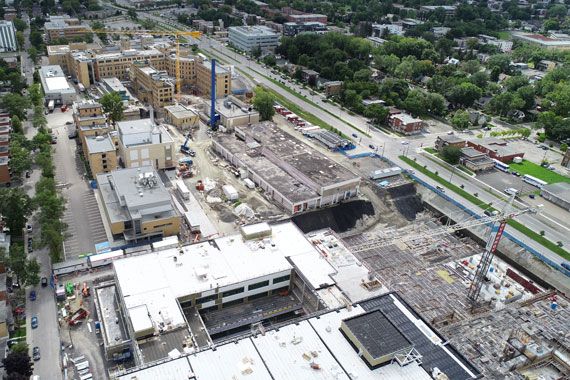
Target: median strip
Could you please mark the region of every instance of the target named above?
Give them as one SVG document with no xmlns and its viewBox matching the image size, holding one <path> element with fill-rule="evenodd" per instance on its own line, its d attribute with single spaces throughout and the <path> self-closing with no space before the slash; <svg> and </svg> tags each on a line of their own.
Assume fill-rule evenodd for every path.
<svg viewBox="0 0 570 380">
<path fill-rule="evenodd" d="M 494 211 L 496 210 L 483 201 L 457 186 L 445 180 L 436 174 L 428 170 L 413 160 L 405 156 L 399 156 L 400 159 L 418 171 L 439 183 L 450 190 L 454 192 L 483 210 Z M 558 245 L 525 226 L 519 222 L 512 219 L 508 221 L 508 225 L 555 253 L 567 260 L 570 260 L 570 253 Z"/>
</svg>

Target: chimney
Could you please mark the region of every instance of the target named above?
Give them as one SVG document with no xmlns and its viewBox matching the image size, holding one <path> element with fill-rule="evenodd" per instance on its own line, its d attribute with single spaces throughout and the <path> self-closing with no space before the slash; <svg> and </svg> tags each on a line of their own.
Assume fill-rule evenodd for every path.
<svg viewBox="0 0 570 380">
<path fill-rule="evenodd" d="M 154 110 L 152 106 L 153 105 L 149 105 L 150 112 L 150 116 L 151 122 L 154 126 L 155 121 L 154 116 Z"/>
</svg>

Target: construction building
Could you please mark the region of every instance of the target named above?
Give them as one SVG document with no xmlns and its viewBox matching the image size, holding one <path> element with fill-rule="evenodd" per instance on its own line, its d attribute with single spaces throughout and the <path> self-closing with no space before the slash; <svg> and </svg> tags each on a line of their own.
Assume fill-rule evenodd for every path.
<svg viewBox="0 0 570 380">
<path fill-rule="evenodd" d="M 69 17 L 68 15 L 60 16 L 56 16 L 52 15 L 44 25 L 45 35 L 46 41 L 49 42 L 59 39 L 71 40 L 85 37 L 85 35 L 92 33 L 90 27 L 86 24 L 81 23 L 79 19 Z"/>
<path fill-rule="evenodd" d="M 89 164 L 92 176 L 95 176 L 102 173 L 108 173 L 118 168 L 118 159 L 116 149 L 115 142 L 111 135 L 113 133 L 116 137 L 116 132 L 114 131 L 107 135 L 93 136 L 85 138 L 87 154 L 86 158 Z"/>
<path fill-rule="evenodd" d="M 220 135 L 213 139 L 213 147 L 220 155 L 234 165 L 245 170 L 248 178 L 264 190 L 267 197 L 273 200 L 291 214 L 335 204 L 353 197 L 357 194 L 360 182 L 360 178 L 347 169 L 318 152 L 293 136 L 285 132 L 270 122 L 235 127 L 235 135 Z"/>
<path fill-rule="evenodd" d="M 259 111 L 253 109 L 252 105 L 245 103 L 233 96 L 222 99 L 218 99 L 216 102 L 216 112 L 220 117 L 219 121 L 221 126 L 222 126 L 228 131 L 232 131 L 235 127 L 259 123 L 260 119 Z"/>
<path fill-rule="evenodd" d="M 280 35 L 268 27 L 256 25 L 257 26 L 233 26 L 228 28 L 229 36 L 229 43 L 240 50 L 250 53 L 256 49 L 259 49 L 263 52 L 274 51 L 279 44 Z"/>
<path fill-rule="evenodd" d="M 41 83 L 46 101 L 54 100 L 55 104 L 72 104 L 76 99 L 76 91 L 68 82 L 65 74 L 60 66 L 42 66 L 39 71 Z"/>
<path fill-rule="evenodd" d="M 169 76 L 167 72 L 158 70 L 141 62 L 133 62 L 129 73 L 131 82 L 136 95 L 139 99 L 157 109 L 172 104 L 175 91 L 175 78 Z"/>
<path fill-rule="evenodd" d="M 171 168 L 176 165 L 175 156 L 176 151 L 174 141 L 169 133 L 164 126 L 155 124 L 151 119 L 142 119 L 140 120 L 134 120 L 117 122 L 118 140 L 118 146 L 120 159 L 122 167 L 131 168 L 149 166 L 159 169 Z"/>
<path fill-rule="evenodd" d="M 173 105 L 164 107 L 165 113 L 165 119 L 166 123 L 170 124 L 176 127 L 181 130 L 186 130 L 200 126 L 199 125 L 199 115 L 193 110 L 190 107 L 180 104 Z"/>
<path fill-rule="evenodd" d="M 107 173 L 96 175 L 100 200 L 101 214 L 108 224 L 113 236 L 129 241 L 150 238 L 158 236 L 169 236 L 178 234 L 180 227 L 180 218 L 173 207 L 170 195 L 164 186 L 157 173 L 150 165 L 137 168 L 118 169 Z"/>
<path fill-rule="evenodd" d="M 204 60 L 196 64 L 196 87 L 200 95 L 209 96 L 211 87 L 211 61 Z M 222 98 L 231 94 L 231 72 L 217 63 L 215 69 L 216 75 L 216 98 Z"/>
<path fill-rule="evenodd" d="M 475 149 L 488 155 L 490 158 L 498 160 L 504 163 L 509 163 L 516 157 L 524 158 L 524 152 L 514 149 L 510 146 L 509 146 L 507 141 L 492 137 L 480 139 L 467 141 L 467 146 L 471 147 Z"/>
<path fill-rule="evenodd" d="M 16 39 L 15 28 L 12 21 L 8 21 L 0 20 L 0 51 L 4 52 L 13 51 L 17 51 L 18 49 L 17 41 Z"/>
<path fill-rule="evenodd" d="M 566 210 L 570 211 L 570 184 L 565 182 L 562 182 L 545 185 L 541 190 L 541 196 L 546 199 L 555 204 L 565 209 Z"/>
</svg>

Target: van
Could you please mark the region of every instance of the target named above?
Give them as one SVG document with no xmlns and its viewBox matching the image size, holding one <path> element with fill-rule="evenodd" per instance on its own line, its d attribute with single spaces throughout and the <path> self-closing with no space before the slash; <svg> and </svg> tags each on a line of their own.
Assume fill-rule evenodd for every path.
<svg viewBox="0 0 570 380">
<path fill-rule="evenodd" d="M 507 194 L 510 195 L 518 195 L 519 191 L 513 188 L 507 188 L 503 191 Z"/>
</svg>

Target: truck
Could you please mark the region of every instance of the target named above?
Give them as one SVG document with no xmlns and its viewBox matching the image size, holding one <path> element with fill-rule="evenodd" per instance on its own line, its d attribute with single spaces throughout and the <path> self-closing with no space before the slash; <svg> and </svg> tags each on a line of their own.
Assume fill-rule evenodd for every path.
<svg viewBox="0 0 570 380">
<path fill-rule="evenodd" d="M 78 308 L 69 318 L 67 323 L 71 326 L 77 325 L 81 320 L 85 319 L 88 315 L 88 311 L 83 308 Z"/>
<path fill-rule="evenodd" d="M 177 180 L 176 183 L 176 188 L 178 192 L 183 199 L 188 200 L 190 199 L 190 191 L 182 180 Z"/>
<path fill-rule="evenodd" d="M 54 100 L 50 100 L 48 103 L 48 109 L 50 113 L 54 111 L 55 106 L 55 102 Z"/>
<path fill-rule="evenodd" d="M 396 176 L 402 173 L 402 172 L 401 168 L 397 167 L 390 167 L 392 168 L 380 169 L 371 172 L 369 176 L 370 180 L 375 180 Z"/>
</svg>

